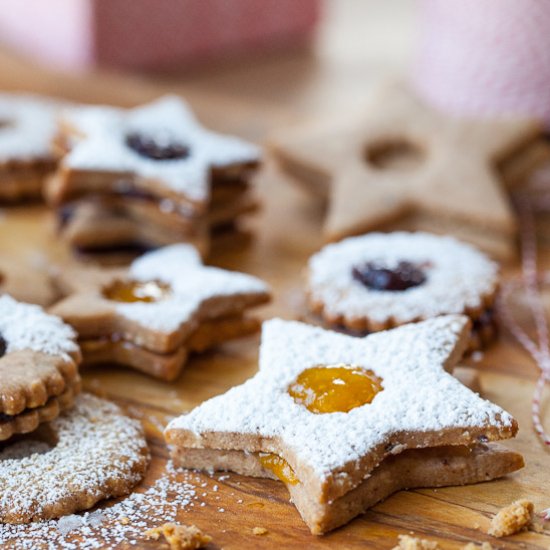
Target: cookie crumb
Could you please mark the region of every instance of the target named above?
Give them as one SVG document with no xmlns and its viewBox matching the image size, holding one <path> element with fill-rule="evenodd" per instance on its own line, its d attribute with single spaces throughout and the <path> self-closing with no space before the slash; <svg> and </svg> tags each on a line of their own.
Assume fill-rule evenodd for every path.
<svg viewBox="0 0 550 550">
<path fill-rule="evenodd" d="M 257 526 L 252 529 L 252 533 L 257 536 L 262 536 L 267 534 L 268 532 L 268 530 L 266 528 Z"/>
<path fill-rule="evenodd" d="M 194 550 L 203 548 L 213 539 L 205 534 L 198 528 L 194 525 L 189 526 L 173 523 L 165 523 L 162 526 L 150 529 L 144 533 L 146 538 L 158 541 L 162 535 L 169 545 L 171 550 Z"/>
<path fill-rule="evenodd" d="M 438 543 L 434 541 L 430 541 L 407 535 L 399 535 L 398 540 L 399 540 L 398 545 L 393 548 L 393 550 L 440 550 L 440 547 Z"/>
<path fill-rule="evenodd" d="M 533 517 L 534 507 L 533 503 L 525 499 L 520 499 L 503 508 L 493 517 L 488 534 L 497 537 L 502 537 L 512 535 L 517 533 L 528 527 L 532 523 Z"/>
<path fill-rule="evenodd" d="M 120 518 L 119 522 L 123 525 L 128 525 L 130 522 L 129 518 L 126 516 L 124 516 Z"/>
<path fill-rule="evenodd" d="M 486 542 L 481 543 L 481 545 L 476 544 L 476 543 L 471 542 L 464 546 L 462 550 L 493 550 L 493 546 L 490 543 Z"/>
</svg>

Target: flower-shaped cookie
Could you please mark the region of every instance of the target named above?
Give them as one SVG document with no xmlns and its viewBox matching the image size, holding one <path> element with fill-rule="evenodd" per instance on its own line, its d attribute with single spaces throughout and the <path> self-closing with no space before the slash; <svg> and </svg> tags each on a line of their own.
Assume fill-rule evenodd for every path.
<svg viewBox="0 0 550 550">
<path fill-rule="evenodd" d="M 259 461 L 279 474 L 290 486 L 300 484 L 314 510 L 309 512 L 296 503 L 303 516 L 310 516 L 312 526 L 323 517 L 327 503 L 343 498 L 360 485 L 384 459 L 410 449 L 475 444 L 479 441 L 497 440 L 512 437 L 517 431 L 516 421 L 498 406 L 480 398 L 448 373 L 461 356 L 468 338 L 469 322 L 465 316 L 443 316 L 434 319 L 361 338 L 347 336 L 296 322 L 273 320 L 264 323 L 260 353 L 259 371 L 253 378 L 172 421 L 164 432 L 168 443 L 174 446 L 174 457 L 185 456 L 186 449 L 195 449 L 260 453 Z"/>
<path fill-rule="evenodd" d="M 8 295 L 0 296 L 0 442 L 9 438 L 14 434 L 31 432 L 43 422 L 52 420 L 63 410 L 71 406 L 75 396 L 80 391 L 80 379 L 77 368 L 80 358 L 80 351 L 75 341 L 77 336 L 72 329 L 55 316 L 46 314 L 40 307 L 17 302 Z"/>
<path fill-rule="evenodd" d="M 54 306 L 51 310 L 75 327 L 86 363 L 104 363 L 115 362 L 129 365 L 160 378 L 171 380 L 178 375 L 190 351 L 202 351 L 224 341 L 256 331 L 260 327 L 258 322 L 245 316 L 245 310 L 270 300 L 268 287 L 260 280 L 249 275 L 203 266 L 196 250 L 192 246 L 182 244 L 169 246 L 147 254 L 134 261 L 128 269 L 64 270 L 60 283 L 69 296 Z"/>
<path fill-rule="evenodd" d="M 499 283 L 498 266 L 482 253 L 472 247 L 453 238 L 424 233 L 395 232 L 391 233 L 372 233 L 328 245 L 310 258 L 308 269 L 308 300 L 313 312 L 321 315 L 328 324 L 359 332 L 380 330 L 445 314 L 464 314 L 469 316 L 473 325 L 472 343 L 486 343 L 489 329 L 494 337 L 493 304 Z"/>
</svg>

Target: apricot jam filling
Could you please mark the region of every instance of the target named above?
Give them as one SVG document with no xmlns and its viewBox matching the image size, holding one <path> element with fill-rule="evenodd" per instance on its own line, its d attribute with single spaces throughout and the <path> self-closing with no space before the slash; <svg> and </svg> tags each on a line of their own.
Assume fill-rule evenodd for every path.
<svg viewBox="0 0 550 550">
<path fill-rule="evenodd" d="M 143 281 L 127 280 L 129 281 L 118 280 L 103 290 L 104 297 L 110 300 L 127 303 L 142 302 L 150 303 L 159 301 L 167 297 L 171 292 L 170 286 L 165 283 L 158 281 Z"/>
<path fill-rule="evenodd" d="M 299 479 L 297 478 L 293 469 L 284 458 L 276 454 L 270 453 L 259 453 L 258 459 L 263 468 L 272 472 L 275 476 L 286 484 L 295 485 L 299 483 Z"/>
<path fill-rule="evenodd" d="M 348 412 L 353 409 L 372 402 L 377 393 L 383 389 L 382 380 L 371 371 L 355 365 L 337 364 L 338 365 L 318 366 L 304 370 L 288 388 L 288 392 L 295 402 L 306 407 L 311 412 L 318 414 L 340 412 Z"/>
</svg>

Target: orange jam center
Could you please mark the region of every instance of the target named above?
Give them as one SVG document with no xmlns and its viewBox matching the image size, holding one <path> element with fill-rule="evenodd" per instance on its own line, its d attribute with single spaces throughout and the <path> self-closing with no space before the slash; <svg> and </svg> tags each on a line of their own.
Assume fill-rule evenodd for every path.
<svg viewBox="0 0 550 550">
<path fill-rule="evenodd" d="M 259 453 L 259 461 L 264 468 L 270 471 L 278 478 L 285 483 L 292 485 L 298 484 L 299 480 L 296 476 L 294 471 L 285 459 L 278 455 L 270 453 Z"/>
<path fill-rule="evenodd" d="M 322 413 L 347 412 L 355 408 L 372 402 L 377 393 L 383 389 L 380 378 L 371 371 L 358 366 L 339 364 L 340 365 L 317 366 L 304 370 L 288 388 L 288 392 L 298 404 L 304 405 L 309 411 L 317 414 Z"/>
<path fill-rule="evenodd" d="M 160 281 L 125 281 L 119 280 L 103 290 L 103 294 L 107 299 L 116 301 L 129 303 L 140 302 L 155 302 L 163 299 L 170 294 L 170 286 Z"/>
</svg>

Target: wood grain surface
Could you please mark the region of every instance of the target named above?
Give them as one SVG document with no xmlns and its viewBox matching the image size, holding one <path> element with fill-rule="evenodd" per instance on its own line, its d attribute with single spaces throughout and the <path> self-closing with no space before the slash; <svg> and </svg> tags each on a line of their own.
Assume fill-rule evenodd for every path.
<svg viewBox="0 0 550 550">
<path fill-rule="evenodd" d="M 132 105 L 168 92 L 181 93 L 190 101 L 202 120 L 216 130 L 229 131 L 260 142 L 271 132 L 309 116 L 359 104 L 363 91 L 381 70 L 401 69 L 407 58 L 412 38 L 412 7 L 406 2 L 327 2 L 326 18 L 313 49 L 182 76 L 94 74 L 76 75 L 53 73 L 0 50 L 0 88 L 45 93 L 72 100 Z M 479 370 L 485 396 L 512 412 L 521 424 L 518 438 L 507 445 L 525 454 L 526 469 L 506 479 L 469 487 L 411 491 L 396 494 L 347 526 L 321 538 L 310 535 L 291 502 L 283 485 L 275 481 L 246 479 L 232 474 L 227 478 L 200 476 L 206 486 L 205 506 L 182 509 L 178 519 L 184 523 L 194 523 L 213 537 L 211 548 L 242 549 L 267 548 L 393 548 L 399 534 L 409 533 L 439 541 L 444 549 L 457 549 L 471 541 L 492 543 L 495 548 L 550 549 L 550 531 L 525 533 L 500 541 L 485 535 L 491 517 L 499 508 L 520 497 L 531 499 L 539 510 L 550 506 L 550 452 L 535 438 L 530 422 L 530 402 L 537 370 L 507 334 L 502 334 L 498 343 L 490 348 L 474 366 Z M 251 225 L 256 237 L 248 246 L 219 248 L 212 259 L 214 265 L 250 272 L 267 280 L 274 287 L 275 301 L 260 311 L 261 317 L 299 318 L 303 313 L 303 269 L 307 258 L 321 246 L 320 229 L 324 209 L 300 189 L 290 184 L 267 163 L 257 182 L 264 208 Z M 108 396 L 125 406 L 129 412 L 144 419 L 154 458 L 143 487 L 152 483 L 165 468 L 167 453 L 159 429 L 168 419 L 249 378 L 256 371 L 258 338 L 252 338 L 192 359 L 180 378 L 172 384 L 159 382 L 135 372 L 116 367 L 85 370 L 85 388 Z M 4 209 L 0 218 L 0 256 L 27 261 L 32 265 L 61 264 L 76 261 L 55 237 L 51 216 L 42 206 Z M 269 530 L 265 536 L 253 536 L 252 529 L 258 525 Z M 543 251 L 543 264 L 550 267 L 550 253 Z M 505 266 L 508 276 L 517 271 L 517 266 Z M 550 423 L 550 409 L 546 406 L 546 421 Z M 143 548 L 159 546 L 143 541 Z"/>
</svg>

